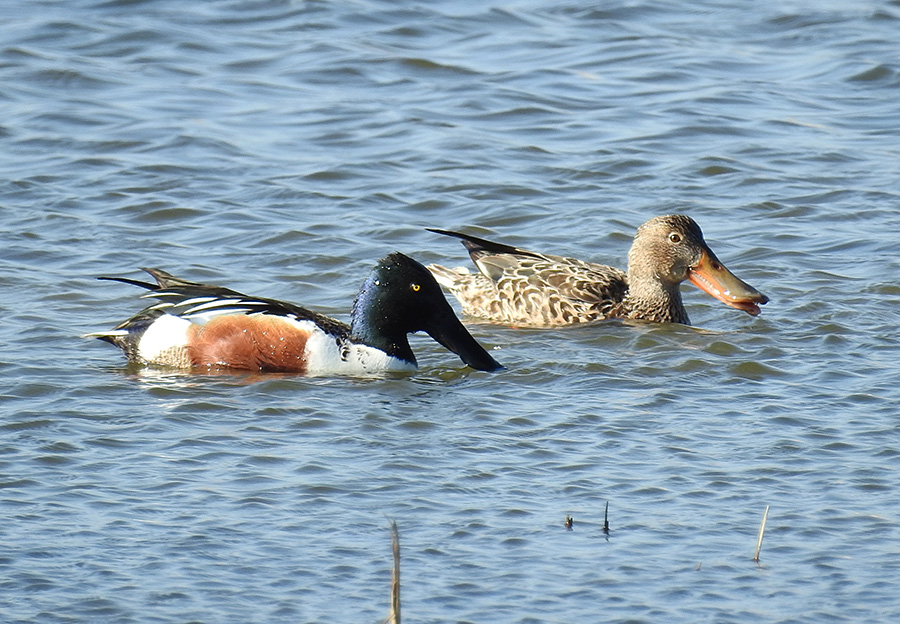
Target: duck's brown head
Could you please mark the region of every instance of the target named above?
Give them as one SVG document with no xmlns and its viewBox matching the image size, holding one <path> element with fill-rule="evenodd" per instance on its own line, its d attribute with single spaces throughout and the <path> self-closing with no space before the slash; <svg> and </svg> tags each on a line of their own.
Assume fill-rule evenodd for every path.
<svg viewBox="0 0 900 624">
<path fill-rule="evenodd" d="M 632 289 L 639 285 L 634 282 L 656 282 L 666 291 L 675 292 L 681 282 L 688 280 L 715 298 L 729 306 L 746 312 L 754 316 L 760 313 L 759 306 L 768 302 L 768 297 L 737 277 L 722 264 L 706 243 L 699 225 L 690 217 L 683 215 L 667 215 L 653 218 L 639 227 L 629 254 L 629 282 Z"/>
</svg>

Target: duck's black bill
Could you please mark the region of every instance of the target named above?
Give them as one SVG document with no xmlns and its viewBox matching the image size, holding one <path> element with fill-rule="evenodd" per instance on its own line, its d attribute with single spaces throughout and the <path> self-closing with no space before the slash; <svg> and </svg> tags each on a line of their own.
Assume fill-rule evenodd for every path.
<svg viewBox="0 0 900 624">
<path fill-rule="evenodd" d="M 451 312 L 448 316 L 444 316 L 430 328 L 425 330 L 431 337 L 446 348 L 458 355 L 464 363 L 475 369 L 485 371 L 493 371 L 503 368 L 476 340 L 468 331 L 455 315 Z"/>
</svg>

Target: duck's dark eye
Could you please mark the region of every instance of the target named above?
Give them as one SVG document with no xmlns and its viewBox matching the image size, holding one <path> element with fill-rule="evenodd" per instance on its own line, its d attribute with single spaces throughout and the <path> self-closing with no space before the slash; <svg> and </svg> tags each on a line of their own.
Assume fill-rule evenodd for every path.
<svg viewBox="0 0 900 624">
<path fill-rule="evenodd" d="M 673 243 L 680 243 L 682 239 L 681 235 L 675 232 L 671 232 L 669 236 L 669 240 Z"/>
<path fill-rule="evenodd" d="M 412 282 L 411 287 L 414 292 L 418 292 L 420 289 L 421 288 L 419 284 L 415 283 L 413 283 Z"/>
</svg>

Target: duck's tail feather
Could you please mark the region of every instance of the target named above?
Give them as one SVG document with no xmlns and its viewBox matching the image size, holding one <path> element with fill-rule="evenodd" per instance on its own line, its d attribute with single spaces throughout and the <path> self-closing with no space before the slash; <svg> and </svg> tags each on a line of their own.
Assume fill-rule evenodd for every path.
<svg viewBox="0 0 900 624">
<path fill-rule="evenodd" d="M 473 258 L 473 260 L 477 260 L 477 256 L 488 254 L 508 254 L 540 257 L 538 254 L 512 246 L 487 240 L 470 235 L 453 231 L 431 228 L 426 228 L 426 230 L 439 234 L 460 239 Z"/>
</svg>

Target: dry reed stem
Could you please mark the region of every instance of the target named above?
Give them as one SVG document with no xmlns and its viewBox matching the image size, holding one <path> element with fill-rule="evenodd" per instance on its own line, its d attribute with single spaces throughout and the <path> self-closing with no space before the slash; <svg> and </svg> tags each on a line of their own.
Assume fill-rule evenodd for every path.
<svg viewBox="0 0 900 624">
<path fill-rule="evenodd" d="M 386 621 L 387 624 L 401 624 L 400 587 L 400 554 L 399 533 L 396 521 L 392 521 L 390 526 L 392 545 L 393 563 L 391 587 L 391 606 L 389 615 Z"/>
<path fill-rule="evenodd" d="M 762 521 L 759 530 L 755 556 L 754 561 L 758 563 L 762 543 L 769 510 L 768 504 L 765 509 Z"/>
</svg>

